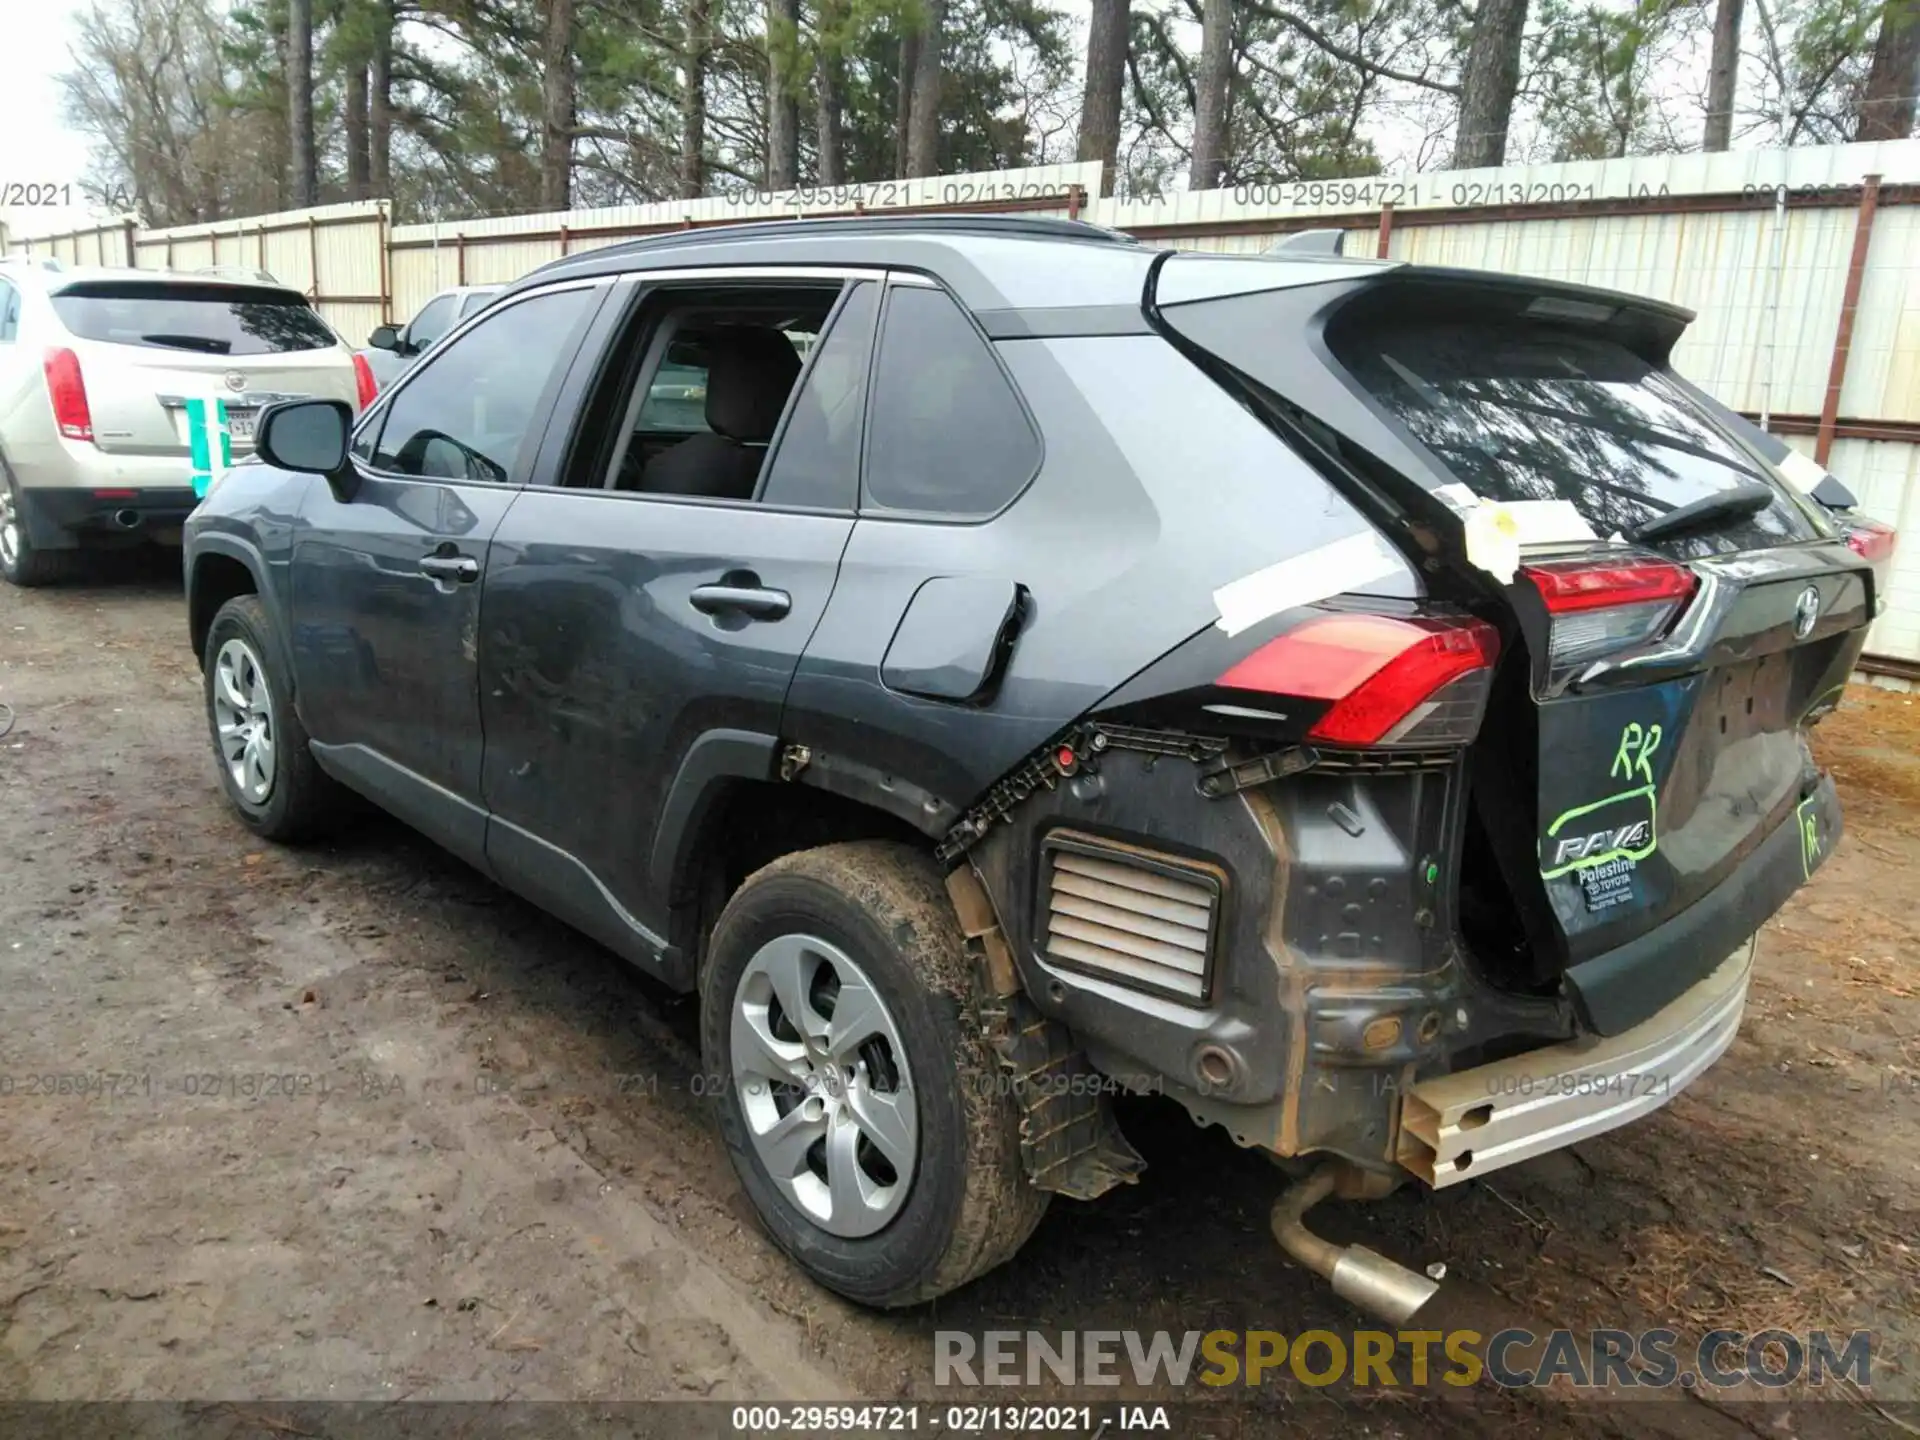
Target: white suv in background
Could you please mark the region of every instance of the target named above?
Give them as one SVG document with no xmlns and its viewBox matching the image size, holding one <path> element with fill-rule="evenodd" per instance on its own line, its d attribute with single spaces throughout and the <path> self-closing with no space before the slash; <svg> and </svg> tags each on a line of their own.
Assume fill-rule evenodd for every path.
<svg viewBox="0 0 1920 1440">
<path fill-rule="evenodd" d="M 266 280 L 121 269 L 67 268 L 47 259 L 0 259 L 0 574 L 15 585 L 41 585 L 63 577 L 79 549 L 155 540 L 178 544 L 181 525 L 214 471 L 252 451 L 253 427 L 261 407 L 277 399 L 313 396 L 364 406 L 373 396 L 373 377 L 298 291 Z"/>
</svg>

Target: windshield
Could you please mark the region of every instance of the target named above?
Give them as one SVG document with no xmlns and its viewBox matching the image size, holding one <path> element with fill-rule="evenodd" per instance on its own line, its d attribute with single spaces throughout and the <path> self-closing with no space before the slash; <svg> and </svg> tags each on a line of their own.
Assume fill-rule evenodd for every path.
<svg viewBox="0 0 1920 1440">
<path fill-rule="evenodd" d="M 50 298 L 61 323 L 77 338 L 119 344 L 183 350 L 206 355 L 241 356 L 323 349 L 336 344 L 334 335 L 301 296 L 285 290 L 234 286 L 189 286 L 136 282 L 106 282 L 72 287 Z"/>
<path fill-rule="evenodd" d="M 1752 515 L 1728 518 L 1668 543 L 1692 553 L 1745 549 L 1815 538 L 1815 530 L 1759 461 L 1722 432 L 1677 379 L 1614 340 L 1574 327 L 1514 319 L 1433 322 L 1374 320 L 1328 339 L 1347 370 L 1459 479 L 1480 496 L 1508 501 L 1569 500 L 1601 537 L 1623 534 L 1678 507 L 1758 483 L 1776 491 L 1775 502 Z"/>
</svg>

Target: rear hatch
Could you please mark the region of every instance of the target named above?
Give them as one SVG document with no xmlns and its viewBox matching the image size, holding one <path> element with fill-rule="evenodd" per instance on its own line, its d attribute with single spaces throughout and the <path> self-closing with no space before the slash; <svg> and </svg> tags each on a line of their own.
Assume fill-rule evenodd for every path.
<svg viewBox="0 0 1920 1440">
<path fill-rule="evenodd" d="M 1593 1029 L 1623 1029 L 1686 988 L 1809 876 L 1837 839 L 1838 810 L 1806 744 L 1806 727 L 1837 702 L 1876 604 L 1872 569 L 1766 459 L 1755 430 L 1677 377 L 1666 362 L 1687 312 L 1619 296 L 1483 274 L 1345 266 L 1318 280 L 1164 306 L 1156 314 L 1169 334 L 1315 455 L 1335 486 L 1370 501 L 1375 524 L 1421 565 L 1433 589 L 1499 625 L 1506 645 L 1481 733 L 1466 762 L 1471 798 L 1459 866 L 1460 929 L 1489 976 L 1509 988 L 1549 992 L 1568 980 Z"/>
<path fill-rule="evenodd" d="M 356 402 L 352 357 L 299 292 L 275 286 L 161 279 L 78 279 L 50 296 L 53 309 L 72 340 L 91 414 L 94 441 L 102 451 L 133 455 L 188 455 L 191 449 L 188 400 L 221 400 L 235 452 L 250 451 L 255 420 L 262 406 L 278 399 L 314 396 Z"/>
</svg>

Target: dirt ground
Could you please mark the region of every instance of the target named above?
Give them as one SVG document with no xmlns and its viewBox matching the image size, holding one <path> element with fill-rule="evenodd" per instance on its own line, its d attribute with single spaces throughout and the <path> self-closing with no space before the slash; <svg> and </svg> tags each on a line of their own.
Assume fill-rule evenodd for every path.
<svg viewBox="0 0 1920 1440">
<path fill-rule="evenodd" d="M 262 846 L 228 818 L 216 784 L 173 557 L 153 555 L 55 592 L 0 591 L 0 698 L 15 712 L 0 763 L 0 1400 L 166 1398 L 207 1400 L 956 1398 L 931 1386 L 935 1329 L 1354 1329 L 1357 1316 L 1279 1254 L 1265 1227 L 1279 1179 L 1270 1164 L 1154 1101 L 1127 1105 L 1122 1119 L 1151 1164 L 1143 1182 L 1089 1206 L 1059 1203 L 1016 1263 L 929 1309 L 883 1316 L 855 1310 L 799 1278 L 756 1229 L 698 1097 L 694 1009 L 392 822 L 371 818 L 338 843 L 302 852 Z M 1345 1432 L 1396 1436 L 1919 1433 L 1920 1360 L 1920 965 L 1911 945 L 1920 855 L 1920 702 L 1859 688 L 1817 734 L 1846 801 L 1850 833 L 1817 881 L 1768 927 L 1746 1026 L 1720 1064 L 1643 1124 L 1446 1193 L 1315 1213 L 1323 1231 L 1450 1274 L 1427 1324 L 1842 1330 L 1876 1331 L 1873 1396 L 1835 1389 L 1757 1409 L 1705 1398 L 1567 1404 L 1545 1394 L 1311 1391 L 1288 1380 L 1257 1393 L 1252 1433 L 1311 1432 L 1332 1414 Z"/>
</svg>

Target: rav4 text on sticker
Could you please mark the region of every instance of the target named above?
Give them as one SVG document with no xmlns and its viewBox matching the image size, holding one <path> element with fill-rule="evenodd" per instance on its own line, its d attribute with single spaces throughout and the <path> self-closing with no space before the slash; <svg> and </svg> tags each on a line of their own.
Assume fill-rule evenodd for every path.
<svg viewBox="0 0 1920 1440">
<path fill-rule="evenodd" d="M 1651 761 L 1663 738 L 1662 726 L 1631 723 L 1622 728 L 1609 778 L 1643 783 L 1561 813 L 1548 828 L 1543 853 L 1542 879 L 1552 879 L 1579 869 L 1590 909 L 1604 909 L 1631 897 L 1632 865 L 1657 850 L 1657 788 Z"/>
</svg>

